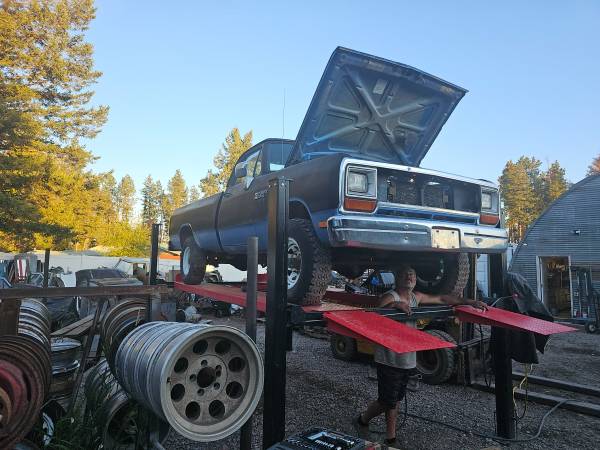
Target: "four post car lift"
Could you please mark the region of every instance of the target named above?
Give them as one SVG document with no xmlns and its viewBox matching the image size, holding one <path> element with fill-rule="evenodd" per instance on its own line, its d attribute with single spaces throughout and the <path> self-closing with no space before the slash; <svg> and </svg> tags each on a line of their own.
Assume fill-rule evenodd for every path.
<svg viewBox="0 0 600 450">
<path fill-rule="evenodd" d="M 328 291 L 323 304 L 303 307 L 287 304 L 287 228 L 289 179 L 275 178 L 269 183 L 268 202 L 269 207 L 267 292 L 256 292 L 255 282 L 249 282 L 247 292 L 243 292 L 239 285 L 215 284 L 187 285 L 179 281 L 175 282 L 175 289 L 266 313 L 264 414 L 263 425 L 263 449 L 284 440 L 285 414 L 286 352 L 291 348 L 292 327 L 304 325 L 324 325 L 329 331 L 342 335 L 369 341 L 386 347 L 398 353 L 449 348 L 456 345 L 402 324 L 410 317 L 397 309 L 367 308 L 338 304 L 348 294 Z M 411 320 L 418 316 L 422 318 L 456 317 L 464 323 L 491 325 L 496 338 L 492 351 L 495 378 L 496 414 L 496 430 L 500 438 L 511 439 L 515 437 L 515 427 L 513 419 L 512 384 L 512 364 L 509 354 L 506 335 L 508 330 L 530 331 L 544 335 L 573 331 L 572 328 L 499 309 L 490 307 L 488 311 L 481 311 L 469 306 L 431 306 L 414 309 Z M 505 265 L 502 255 L 490 255 L 491 288 L 494 296 L 503 297 Z M 256 244 L 249 246 L 249 269 L 256 266 Z M 256 322 L 251 313 L 246 323 Z M 256 274 L 254 269 L 248 275 L 248 280 Z"/>
</svg>

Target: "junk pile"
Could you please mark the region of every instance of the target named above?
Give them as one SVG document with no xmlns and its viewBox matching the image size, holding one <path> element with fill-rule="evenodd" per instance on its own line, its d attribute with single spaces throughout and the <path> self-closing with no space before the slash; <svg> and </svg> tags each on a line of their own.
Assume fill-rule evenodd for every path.
<svg viewBox="0 0 600 450">
<path fill-rule="evenodd" d="M 18 335 L 10 335 L 0 336 L 0 448 L 11 448 L 23 439 L 38 420 L 44 401 L 49 394 L 52 375 L 52 369 L 50 353 L 50 326 L 49 311 L 41 301 L 33 299 L 24 299 L 21 306 L 18 327 Z"/>
</svg>

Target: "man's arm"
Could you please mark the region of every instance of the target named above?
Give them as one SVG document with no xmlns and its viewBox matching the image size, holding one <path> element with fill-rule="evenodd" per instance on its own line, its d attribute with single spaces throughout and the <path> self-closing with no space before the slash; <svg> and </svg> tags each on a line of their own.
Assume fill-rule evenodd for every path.
<svg viewBox="0 0 600 450">
<path fill-rule="evenodd" d="M 486 304 L 480 301 L 476 300 L 463 298 L 447 294 L 434 295 L 413 291 L 418 300 L 419 304 L 428 305 L 444 304 L 449 305 L 460 305 L 464 304 L 472 306 L 483 310 L 487 310 L 488 308 Z"/>
<path fill-rule="evenodd" d="M 403 311 L 409 314 L 411 313 L 410 306 L 407 302 L 404 301 L 396 302 L 394 296 L 388 293 L 380 297 L 378 304 L 378 307 L 383 308 L 389 307 L 398 309 Z"/>
</svg>

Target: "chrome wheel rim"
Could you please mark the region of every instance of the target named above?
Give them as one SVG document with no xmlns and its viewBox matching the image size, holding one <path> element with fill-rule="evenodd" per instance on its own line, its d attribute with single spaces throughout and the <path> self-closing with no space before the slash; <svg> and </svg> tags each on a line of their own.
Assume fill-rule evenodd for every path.
<svg viewBox="0 0 600 450">
<path fill-rule="evenodd" d="M 299 279 L 302 265 L 302 258 L 301 251 L 299 245 L 296 240 L 292 238 L 288 238 L 288 265 L 287 269 L 288 283 L 288 289 L 293 288 L 297 283 Z"/>
<path fill-rule="evenodd" d="M 189 274 L 190 268 L 191 251 L 190 247 L 186 247 L 184 250 L 182 260 L 182 270 L 184 275 L 185 275 Z"/>
</svg>

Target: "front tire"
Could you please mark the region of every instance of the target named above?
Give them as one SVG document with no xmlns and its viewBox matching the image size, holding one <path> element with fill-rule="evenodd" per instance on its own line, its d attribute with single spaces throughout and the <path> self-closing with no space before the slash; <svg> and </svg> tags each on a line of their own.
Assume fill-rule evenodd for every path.
<svg viewBox="0 0 600 450">
<path fill-rule="evenodd" d="M 206 270 L 207 259 L 205 254 L 196 244 L 193 237 L 189 236 L 184 241 L 180 258 L 180 267 L 183 280 L 186 284 L 199 284 L 203 281 Z"/>
<path fill-rule="evenodd" d="M 456 353 L 454 349 L 450 348 L 439 349 L 417 352 L 417 370 L 421 373 L 423 382 L 430 384 L 440 384 L 445 382 L 451 378 L 454 374 L 456 369 Z M 447 333 L 440 330 L 433 329 L 429 330 L 425 330 L 427 333 L 441 340 L 456 344 L 456 341 Z"/>
<path fill-rule="evenodd" d="M 418 271 L 417 285 L 416 290 L 430 294 L 448 294 L 461 297 L 468 281 L 470 269 L 469 256 L 465 253 L 450 253 L 441 255 L 439 259 L 426 270 L 422 270 Z"/>
<path fill-rule="evenodd" d="M 327 289 L 331 276 L 331 259 L 329 250 L 322 246 L 314 232 L 311 221 L 302 219 L 293 219 L 289 220 L 288 235 L 288 289 L 287 294 L 289 302 L 302 305 L 308 305 L 319 304 Z"/>
</svg>

